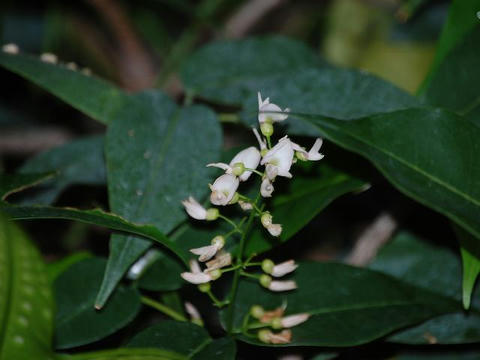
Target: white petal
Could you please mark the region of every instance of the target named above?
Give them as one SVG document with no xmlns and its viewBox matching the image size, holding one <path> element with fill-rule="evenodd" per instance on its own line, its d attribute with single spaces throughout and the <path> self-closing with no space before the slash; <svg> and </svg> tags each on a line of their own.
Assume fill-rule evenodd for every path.
<svg viewBox="0 0 480 360">
<path fill-rule="evenodd" d="M 323 154 L 319 153 L 319 151 L 322 145 L 323 141 L 321 138 L 317 138 L 314 144 L 310 150 L 307 155 L 307 159 L 311 161 L 321 160 L 324 156 Z"/>
<path fill-rule="evenodd" d="M 182 274 L 181 272 L 181 277 L 188 282 L 192 283 L 193 284 L 201 284 L 209 282 L 211 279 L 210 275 L 206 273 L 201 272 L 199 273 L 183 272 Z"/>
<path fill-rule="evenodd" d="M 201 273 L 202 271 L 199 264 L 195 259 L 191 259 L 189 262 L 191 272 L 194 273 Z"/>
<path fill-rule="evenodd" d="M 212 191 L 210 198 L 211 202 L 216 205 L 227 205 L 233 197 L 237 189 L 239 184 L 239 180 L 236 176 L 229 174 L 224 174 L 215 180 L 214 184 L 209 186 Z"/>
<path fill-rule="evenodd" d="M 283 121 L 289 117 L 287 113 L 291 110 L 287 108 L 283 110 L 277 105 L 272 103 L 266 103 L 259 107 L 259 112 L 258 119 L 260 124 L 264 123 L 268 119 L 273 122 L 279 122 Z"/>
<path fill-rule="evenodd" d="M 252 146 L 239 152 L 230 162 L 230 168 L 236 163 L 243 163 L 246 168 L 255 169 L 258 167 L 261 157 L 260 153 L 257 148 Z M 247 170 L 242 175 L 238 176 L 241 181 L 246 181 L 250 176 L 252 172 Z"/>
<path fill-rule="evenodd" d="M 2 46 L 2 51 L 6 53 L 13 54 L 17 54 L 19 53 L 19 49 L 18 45 L 11 43 L 10 43 Z"/>
<path fill-rule="evenodd" d="M 269 290 L 274 291 L 286 291 L 293 290 L 297 288 L 297 286 L 296 282 L 292 280 L 287 280 L 289 281 L 271 281 L 269 288 Z"/>
<path fill-rule="evenodd" d="M 189 302 L 185 302 L 185 309 L 188 314 L 192 320 L 201 320 L 201 317 L 199 312 L 195 306 Z"/>
<path fill-rule="evenodd" d="M 210 260 L 216 254 L 219 249 L 220 248 L 216 245 L 210 245 L 202 247 L 191 249 L 190 250 L 193 254 L 201 256 L 197 259 L 201 262 L 204 262 Z"/>
<path fill-rule="evenodd" d="M 193 218 L 199 220 L 205 220 L 206 218 L 207 212 L 205 208 L 197 202 L 194 198 L 190 196 L 187 200 L 181 201 L 184 206 L 188 214 Z"/>
<path fill-rule="evenodd" d="M 276 237 L 280 235 L 282 231 L 282 225 L 280 224 L 272 224 L 268 226 L 267 229 L 271 235 Z"/>
<path fill-rule="evenodd" d="M 265 178 L 262 182 L 260 191 L 261 191 L 262 198 L 263 197 L 271 197 L 272 194 L 274 190 L 274 188 L 269 179 L 267 178 Z"/>
<path fill-rule="evenodd" d="M 284 328 L 288 328 L 293 327 L 307 321 L 310 316 L 309 314 L 305 313 L 302 313 L 298 314 L 287 316 L 281 319 L 282 327 Z"/>
<path fill-rule="evenodd" d="M 294 260 L 289 260 L 282 263 L 275 265 L 272 271 L 272 276 L 277 277 L 281 277 L 289 273 L 294 271 L 298 266 L 295 262 Z"/>
<path fill-rule="evenodd" d="M 243 211 L 248 211 L 253 209 L 253 205 L 250 203 L 245 201 L 239 200 L 239 202 L 238 202 Z"/>
<path fill-rule="evenodd" d="M 267 164 L 271 164 L 277 166 L 278 176 L 282 176 L 291 178 L 292 176 L 289 171 L 293 162 L 294 151 L 291 142 L 287 136 L 281 139 L 280 139 L 278 143 L 270 150 L 267 153 L 263 158 L 261 162 L 262 165 Z"/>
<path fill-rule="evenodd" d="M 230 253 L 225 252 L 218 254 L 214 259 L 206 263 L 208 271 L 212 271 L 227 266 L 231 265 L 232 261 L 232 258 Z"/>
<path fill-rule="evenodd" d="M 271 181 L 275 180 L 275 179 L 278 174 L 278 168 L 276 165 L 268 164 L 267 164 L 265 168 L 266 174 L 269 180 L 270 179 Z"/>
<path fill-rule="evenodd" d="M 228 164 L 222 163 L 210 163 L 205 166 L 210 167 L 216 167 L 221 169 L 227 172 L 227 173 L 231 173 L 232 169 L 231 168 Z"/>
<path fill-rule="evenodd" d="M 262 139 L 258 132 L 256 128 L 252 128 L 252 130 L 254 133 L 255 137 L 256 137 L 259 144 L 260 149 L 262 150 L 267 148 L 267 146 L 265 140 L 262 140 Z"/>
</svg>

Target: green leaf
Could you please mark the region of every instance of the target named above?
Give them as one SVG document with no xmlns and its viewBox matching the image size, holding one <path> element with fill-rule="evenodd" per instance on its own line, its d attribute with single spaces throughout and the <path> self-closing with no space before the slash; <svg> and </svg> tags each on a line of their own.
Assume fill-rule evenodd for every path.
<svg viewBox="0 0 480 360">
<path fill-rule="evenodd" d="M 109 199 L 112 210 L 132 221 L 152 223 L 165 233 L 169 232 L 187 217 L 180 201 L 191 195 L 200 199 L 207 193 L 210 170 L 204 165 L 218 159 L 221 145 L 221 130 L 214 113 L 205 107 L 197 106 L 179 108 L 162 92 L 152 91 L 134 96 L 135 103 L 124 111 L 110 126 L 107 133 L 106 150 L 108 177 Z M 132 264 L 151 245 L 144 240 L 133 236 L 114 235 L 110 247 L 111 252 L 106 274 L 96 301 L 97 306 L 103 306 L 118 282 Z"/>
<path fill-rule="evenodd" d="M 33 359 L 52 359 L 51 346 L 51 340 L 53 328 L 53 304 L 50 286 L 48 281 L 44 263 L 41 256 L 23 232 L 13 223 L 0 214 L 0 359 L 28 360 Z"/>
<path fill-rule="evenodd" d="M 144 289 L 151 291 L 170 291 L 179 289 L 184 284 L 184 280 L 180 277 L 180 273 L 184 271 L 184 266 L 174 259 L 158 251 L 158 258 L 152 265 L 147 268 L 145 272 L 140 278 L 137 283 L 138 287 Z"/>
<path fill-rule="evenodd" d="M 480 98 L 479 94 L 480 88 L 480 70 L 478 66 L 478 60 L 480 56 L 480 50 L 477 45 L 480 38 L 480 24 L 474 12 L 470 15 L 475 18 L 477 25 L 467 34 L 460 41 L 446 56 L 436 72 L 432 77 L 425 91 L 424 97 L 426 101 L 436 106 L 448 108 L 460 114 L 469 116 L 471 112 L 476 113 L 480 105 Z M 480 119 L 475 116 L 471 119 L 480 125 Z M 480 7 L 480 1 L 477 1 L 478 4 L 476 12 Z"/>
<path fill-rule="evenodd" d="M 39 187 L 36 187 L 32 193 L 26 193 L 21 202 L 23 204 L 49 204 L 53 203 L 61 192 L 70 185 L 80 184 L 93 185 L 101 185 L 106 184 L 105 164 L 104 155 L 104 140 L 103 136 L 94 136 L 77 140 L 42 153 L 28 160 L 20 169 L 20 173 L 24 174 L 55 171 L 55 178 Z"/>
<path fill-rule="evenodd" d="M 464 38 L 478 23 L 477 13 L 480 8 L 480 0 L 453 0 L 450 6 L 448 17 L 439 40 L 436 47 L 436 52 L 432 67 L 419 92 L 423 93 L 430 84 L 433 77 L 439 74 L 442 70 L 440 69 L 446 58 L 457 45 L 462 42 Z M 454 95 L 451 91 L 451 95 Z"/>
<path fill-rule="evenodd" d="M 354 70 L 334 68 L 304 68 L 290 73 L 286 76 L 280 76 L 258 85 L 257 90 L 261 92 L 264 98 L 269 97 L 271 102 L 279 105 L 282 109 L 288 107 L 293 113 L 314 114 L 346 120 L 387 112 L 421 106 L 421 101 L 393 85 L 367 72 Z M 286 126 L 289 134 L 313 136 L 318 135 L 318 130 L 311 124 L 300 117 L 290 117 L 281 124 Z M 243 105 L 242 119 L 249 125 L 254 126 L 258 125 L 258 102 L 256 92 L 250 91 Z"/>
<path fill-rule="evenodd" d="M 474 350 L 470 350 L 462 351 L 459 349 L 454 350 L 442 349 L 443 350 L 424 351 L 426 350 L 416 352 L 413 350 L 395 356 L 394 359 L 397 360 L 476 360 L 480 358 L 480 353 Z"/>
<path fill-rule="evenodd" d="M 146 360 L 187 360 L 188 358 L 170 351 L 166 351 L 158 349 L 145 349 L 135 348 L 133 349 L 123 348 L 108 350 L 86 353 L 75 354 L 75 355 L 68 357 L 64 360 L 116 360 L 120 359 L 127 360 L 139 360 L 137 359 Z"/>
<path fill-rule="evenodd" d="M 304 323 L 292 329 L 293 335 L 292 342 L 285 346 L 352 346 L 366 343 L 386 335 L 395 330 L 418 323 L 439 314 L 455 311 L 451 301 L 440 296 L 435 296 L 429 292 L 402 282 L 391 277 L 377 272 L 336 263 L 301 263 L 294 276 L 299 289 L 288 293 L 274 293 L 262 288 L 257 282 L 242 279 L 238 290 L 234 316 L 234 330 L 239 331 L 244 316 L 253 304 L 259 304 L 268 310 L 272 310 L 285 302 L 287 306 L 286 315 L 307 312 L 312 316 Z M 264 345 L 256 339 L 239 335 L 239 339 L 253 344 Z"/>
<path fill-rule="evenodd" d="M 43 88 L 72 106 L 96 120 L 106 124 L 115 118 L 117 110 L 128 101 L 128 95 L 121 91 L 111 84 L 94 76 L 87 76 L 79 72 L 70 70 L 62 65 L 58 65 L 42 62 L 37 58 L 27 55 L 20 54 L 16 55 L 9 54 L 2 52 L 0 55 L 0 66 L 19 75 Z"/>
<path fill-rule="evenodd" d="M 461 286 L 458 280 L 461 275 L 461 265 L 458 257 L 450 251 L 421 241 L 410 233 L 401 232 L 385 246 L 381 250 L 370 266 L 372 269 L 384 272 L 414 286 L 430 291 L 441 297 L 447 297 L 458 304 L 458 309 L 456 313 L 441 315 L 412 328 L 397 333 L 390 337 L 389 340 L 403 343 L 424 344 L 434 341 L 441 344 L 470 343 L 480 341 L 480 321 L 479 308 L 480 302 L 477 301 L 475 307 L 468 314 L 461 310 Z"/>
<path fill-rule="evenodd" d="M 316 116 L 301 116 L 316 125 L 325 137 L 345 148 L 358 153 L 370 160 L 400 191 L 420 202 L 440 212 L 476 236 L 480 238 L 480 222 L 478 216 L 480 209 L 480 159 L 477 155 L 480 151 L 480 145 L 477 140 L 480 136 L 480 128 L 456 115 L 442 110 L 410 109 L 360 119 L 353 121 L 344 121 Z"/>
<path fill-rule="evenodd" d="M 176 352 L 190 358 L 194 355 L 199 352 L 212 342 L 212 340 L 204 328 L 189 322 L 179 322 L 170 320 L 166 320 L 154 325 L 139 333 L 128 343 L 128 347 L 158 348 L 164 350 Z"/>
<path fill-rule="evenodd" d="M 236 360 L 236 344 L 233 339 L 228 337 L 218 339 L 214 340 L 201 350 L 193 356 L 193 360 L 209 360 L 213 359 L 232 360 Z"/>
<path fill-rule="evenodd" d="M 17 220 L 28 219 L 61 219 L 74 220 L 82 222 L 106 227 L 111 229 L 139 235 L 157 242 L 163 245 L 173 252 L 187 264 L 188 259 L 185 255 L 184 251 L 166 237 L 159 229 L 152 225 L 145 225 L 132 223 L 115 214 L 105 212 L 101 209 L 83 210 L 72 208 L 67 208 L 43 206 L 20 206 L 5 204 L 0 204 L 0 209 L 6 213 L 13 219 Z"/>
<path fill-rule="evenodd" d="M 29 187 L 34 186 L 47 180 L 54 176 L 54 173 L 50 172 L 40 172 L 42 173 L 26 174 L 8 174 L 0 173 L 0 201 L 5 200 L 8 196 L 12 194 L 23 190 Z"/>
<path fill-rule="evenodd" d="M 207 45 L 196 52 L 186 62 L 181 72 L 181 76 L 187 91 L 211 101 L 232 105 L 241 105 L 250 94 L 256 94 L 261 89 L 260 85 L 271 78 L 280 77 L 286 78 L 292 70 L 321 65 L 321 61 L 314 52 L 303 44 L 286 38 L 276 36 L 233 41 L 220 41 Z"/>
<path fill-rule="evenodd" d="M 345 173 L 331 167 L 324 162 L 319 166 L 315 166 L 310 169 L 304 167 L 293 169 L 295 175 L 289 182 L 287 191 L 283 191 L 274 196 L 269 208 L 271 210 L 275 223 L 280 223 L 283 227 L 283 231 L 281 235 L 278 239 L 274 239 L 262 228 L 257 227 L 253 230 L 247 244 L 245 252 L 249 254 L 264 252 L 269 249 L 274 245 L 288 240 L 305 226 L 327 206 L 335 199 L 347 193 L 361 189 L 366 183 Z"/>
<path fill-rule="evenodd" d="M 137 314 L 141 306 L 139 294 L 135 289 L 119 286 L 112 296 L 109 304 L 100 311 L 94 309 L 94 302 L 97 290 L 100 285 L 106 264 L 105 260 L 98 258 L 91 258 L 74 264 L 58 277 L 54 284 L 55 289 L 57 309 L 55 333 L 55 344 L 57 349 L 65 349 L 90 343 L 103 338 L 115 332 L 129 323 Z"/>
<path fill-rule="evenodd" d="M 67 270 L 69 267 L 78 262 L 92 257 L 93 256 L 90 252 L 82 251 L 81 252 L 77 252 L 65 257 L 61 259 L 47 264 L 47 271 L 48 277 L 50 282 L 53 283 L 57 277 Z"/>
</svg>

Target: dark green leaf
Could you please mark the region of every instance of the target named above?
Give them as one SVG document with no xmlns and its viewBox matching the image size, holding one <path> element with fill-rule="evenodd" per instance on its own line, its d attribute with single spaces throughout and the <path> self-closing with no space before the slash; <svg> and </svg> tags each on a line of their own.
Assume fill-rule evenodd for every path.
<svg viewBox="0 0 480 360">
<path fill-rule="evenodd" d="M 204 165 L 218 159 L 221 143 L 221 131 L 214 113 L 205 107 L 197 106 L 179 109 L 164 93 L 152 91 L 135 96 L 133 106 L 127 107 L 109 128 L 107 134 L 106 153 L 108 174 L 109 196 L 111 209 L 132 221 L 152 223 L 167 234 L 187 217 L 180 201 L 191 195 L 200 200 L 208 189 L 209 171 Z M 149 247 L 149 243 L 137 237 L 117 235 L 111 241 L 111 254 L 106 274 L 97 298 L 96 304 L 101 308 L 118 282 L 135 260 Z"/>
<path fill-rule="evenodd" d="M 209 360 L 213 359 L 230 360 L 236 360 L 236 344 L 233 339 L 228 337 L 218 339 L 214 340 L 200 351 L 193 356 L 193 360 Z"/>
<path fill-rule="evenodd" d="M 159 349 L 171 351 L 184 355 L 189 358 L 203 349 L 212 341 L 205 329 L 192 323 L 186 322 L 181 322 L 166 320 L 150 327 L 136 335 L 128 344 L 129 347 L 159 348 Z"/>
<path fill-rule="evenodd" d="M 34 186 L 49 179 L 55 175 L 54 173 L 50 172 L 40 172 L 42 173 L 26 174 L 6 174 L 0 173 L 0 201 L 5 200 L 8 196 L 12 194 L 23 190 L 29 187 Z"/>
<path fill-rule="evenodd" d="M 480 151 L 480 144 L 477 140 L 480 136 L 480 128 L 458 116 L 441 110 L 417 109 L 410 109 L 365 118 L 353 121 L 344 121 L 316 116 L 301 116 L 317 126 L 325 137 L 341 146 L 364 156 L 374 163 L 395 186 L 405 194 L 426 205 L 442 213 L 476 236 L 480 237 L 480 159 L 477 155 Z"/>
<path fill-rule="evenodd" d="M 458 349 L 456 350 L 450 350 L 442 349 L 444 350 L 422 351 L 417 351 L 419 352 L 412 351 L 402 354 L 397 355 L 393 358 L 396 360 L 476 360 L 480 358 L 480 352 L 476 351 L 462 351 Z"/>
<path fill-rule="evenodd" d="M 30 242 L 24 233 L 12 222 L 0 214 L 0 359 L 28 360 L 35 359 L 51 359 L 51 340 L 53 328 L 53 304 L 50 286 L 47 277 L 44 264 L 40 255 Z"/>
<path fill-rule="evenodd" d="M 48 277 L 50 282 L 53 283 L 57 277 L 67 270 L 69 267 L 78 262 L 84 260 L 93 256 L 93 255 L 85 251 L 80 251 L 82 252 L 77 252 L 63 258 L 57 261 L 53 262 L 47 264 L 47 271 Z"/>
<path fill-rule="evenodd" d="M 101 209 L 83 210 L 72 208 L 67 208 L 43 206 L 19 206 L 4 204 L 0 204 L 0 209 L 11 216 L 11 218 L 16 220 L 27 219 L 61 219 L 74 220 L 82 222 L 106 227 L 111 229 L 139 235 L 160 243 L 176 254 L 187 263 L 187 258 L 184 252 L 153 225 L 145 225 L 132 223 L 115 214 L 105 212 Z"/>
<path fill-rule="evenodd" d="M 292 342 L 286 346 L 353 346 L 372 341 L 393 331 L 422 321 L 444 312 L 451 312 L 454 308 L 451 301 L 377 272 L 336 263 L 302 263 L 293 275 L 298 285 L 298 289 L 289 293 L 273 293 L 262 288 L 258 283 L 244 280 L 240 282 L 234 316 L 234 328 L 238 331 L 242 323 L 242 319 L 252 305 L 259 304 L 268 309 L 273 309 L 286 302 L 287 306 L 286 315 L 306 312 L 312 315 L 308 321 L 294 328 Z M 265 345 L 254 339 L 240 335 L 241 340 L 251 343 Z"/>
<path fill-rule="evenodd" d="M 88 138 L 80 139 L 59 147 L 44 152 L 28 160 L 21 168 L 20 173 L 25 174 L 54 171 L 56 175 L 54 179 L 39 187 L 35 188 L 33 193 L 26 193 L 26 197 L 22 198 L 22 204 L 51 204 L 66 187 L 77 184 L 98 185 L 106 184 L 105 164 L 104 155 L 104 140 L 103 136 L 94 136 Z"/>
<path fill-rule="evenodd" d="M 275 222 L 283 225 L 283 232 L 279 238 L 280 242 L 284 242 L 288 240 L 306 225 L 327 206 L 334 200 L 342 195 L 359 189 L 365 185 L 363 181 L 350 176 L 323 163 L 319 166 L 303 172 L 299 169 L 292 169 L 295 174 L 290 183 L 287 191 L 274 195 L 270 208 Z M 259 253 L 268 250 L 278 241 L 273 239 L 264 229 L 256 227 L 252 232 L 246 247 L 246 254 Z"/>
<path fill-rule="evenodd" d="M 184 267 L 174 259 L 165 255 L 158 251 L 158 259 L 150 266 L 146 270 L 137 283 L 140 288 L 152 291 L 169 291 L 179 289 L 184 284 L 184 280 L 180 277 L 180 273 L 184 271 Z"/>
<path fill-rule="evenodd" d="M 249 95 L 254 94 L 261 89 L 261 84 L 271 78 L 280 77 L 286 78 L 292 70 L 321 65 L 320 60 L 314 52 L 301 43 L 282 37 L 265 37 L 234 41 L 220 41 L 205 46 L 190 57 L 183 68 L 181 75 L 184 83 L 188 91 L 208 100 L 233 105 L 241 105 Z"/>
<path fill-rule="evenodd" d="M 48 91 L 80 111 L 105 124 L 114 119 L 117 111 L 128 99 L 127 95 L 112 85 L 94 76 L 87 76 L 79 72 L 70 70 L 62 65 L 56 65 L 43 62 L 36 58 L 26 55 L 13 55 L 1 52 L 0 55 L 0 66 L 5 68 L 23 77 Z"/>
<path fill-rule="evenodd" d="M 115 332 L 129 323 L 137 314 L 141 306 L 139 294 L 135 289 L 119 286 L 112 296 L 110 303 L 100 311 L 94 309 L 94 302 L 97 290 L 100 285 L 106 264 L 105 260 L 98 258 L 91 258 L 74 264 L 57 278 L 55 282 L 55 289 L 57 309 L 55 333 L 55 340 L 56 348 L 61 349 L 69 348 L 86 344 L 96 341 Z"/>
<path fill-rule="evenodd" d="M 120 349 L 97 351 L 99 352 L 82 353 L 76 354 L 70 357 L 66 357 L 66 360 L 117 360 L 119 359 L 128 360 L 188 360 L 188 358 L 182 355 L 174 353 L 174 352 L 157 349 L 146 349 L 136 348 L 132 349 L 124 348 L 118 348 Z"/>
<path fill-rule="evenodd" d="M 460 259 L 448 250 L 433 246 L 421 241 L 409 233 L 400 233 L 387 245 L 382 249 L 370 267 L 389 274 L 409 284 L 431 291 L 439 296 L 445 296 L 457 302 L 459 309 L 457 313 L 439 316 L 420 325 L 395 334 L 388 339 L 393 341 L 420 344 L 427 344 L 432 342 L 452 344 L 478 342 L 480 338 L 480 317 L 478 311 L 478 300 L 474 310 L 466 313 L 460 309 L 461 299 L 461 287 L 458 280 L 461 275 Z"/>
</svg>

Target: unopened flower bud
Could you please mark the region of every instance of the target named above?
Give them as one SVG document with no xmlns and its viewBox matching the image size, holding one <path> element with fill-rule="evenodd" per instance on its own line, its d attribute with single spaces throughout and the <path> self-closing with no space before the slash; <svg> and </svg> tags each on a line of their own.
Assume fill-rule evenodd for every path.
<svg viewBox="0 0 480 360">
<path fill-rule="evenodd" d="M 272 215 L 268 212 L 264 212 L 261 217 L 261 222 L 263 226 L 267 228 L 271 225 L 272 225 L 272 221 L 273 219 Z"/>
<path fill-rule="evenodd" d="M 211 221 L 216 220 L 219 216 L 219 210 L 216 208 L 208 208 L 206 214 L 206 219 L 207 221 Z"/>
<path fill-rule="evenodd" d="M 264 287 L 268 289 L 272 281 L 272 278 L 269 276 L 265 274 L 262 274 L 259 279 L 260 284 Z"/>
<path fill-rule="evenodd" d="M 274 130 L 273 126 L 271 122 L 262 122 L 260 126 L 261 133 L 265 136 L 268 137 L 272 136 Z"/>
<path fill-rule="evenodd" d="M 219 269 L 215 269 L 215 270 L 209 272 L 210 276 L 213 279 L 211 280 L 216 280 L 221 277 L 221 273 L 222 274 L 220 270 Z"/>
<path fill-rule="evenodd" d="M 268 274 L 272 274 L 273 270 L 275 265 L 273 261 L 269 259 L 264 259 L 262 262 L 261 266 L 263 271 Z"/>
<path fill-rule="evenodd" d="M 225 240 L 224 236 L 220 235 L 217 235 L 212 239 L 211 244 L 216 246 L 218 250 L 222 249 L 223 248 L 225 244 Z"/>
<path fill-rule="evenodd" d="M 200 291 L 204 293 L 206 293 L 210 291 L 211 287 L 210 283 L 206 283 L 198 285 L 199 292 Z"/>
<path fill-rule="evenodd" d="M 243 174 L 245 170 L 245 166 L 244 166 L 243 162 L 238 162 L 234 164 L 233 164 L 232 168 L 232 172 L 235 176 L 239 176 Z"/>
<path fill-rule="evenodd" d="M 263 308 L 259 305 L 253 305 L 250 310 L 250 315 L 255 318 L 258 319 L 259 319 L 263 316 L 265 312 Z"/>
<path fill-rule="evenodd" d="M 270 334 L 271 334 L 270 330 L 264 329 L 263 329 L 259 331 L 257 336 L 260 341 L 264 343 L 269 343 L 270 341 Z"/>
<path fill-rule="evenodd" d="M 278 317 L 277 317 L 273 319 L 272 319 L 271 323 L 271 327 L 274 329 L 278 330 L 283 328 L 282 319 Z"/>
</svg>

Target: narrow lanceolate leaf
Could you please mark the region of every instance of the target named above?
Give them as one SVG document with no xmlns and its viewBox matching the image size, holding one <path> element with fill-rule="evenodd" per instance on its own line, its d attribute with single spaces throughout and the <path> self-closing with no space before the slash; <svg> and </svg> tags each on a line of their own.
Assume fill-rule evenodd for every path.
<svg viewBox="0 0 480 360">
<path fill-rule="evenodd" d="M 199 50 L 189 58 L 182 70 L 182 79 L 189 92 L 212 101 L 232 105 L 241 105 L 250 94 L 254 94 L 261 89 L 261 84 L 271 78 L 280 77 L 285 78 L 292 70 L 322 65 L 314 51 L 299 42 L 278 36 L 276 37 L 265 37 L 234 41 L 221 41 L 209 44 Z"/>
<path fill-rule="evenodd" d="M 128 96 L 116 87 L 94 76 L 86 76 L 80 72 L 69 70 L 65 66 L 52 64 L 43 62 L 32 56 L 20 54 L 15 55 L 4 53 L 0 53 L 0 66 L 19 75 L 41 87 L 64 101 L 70 105 L 96 120 L 106 124 L 115 118 L 115 114 L 119 107 L 123 106 L 127 100 Z"/>
<path fill-rule="evenodd" d="M 442 213 L 480 239 L 480 156 L 480 144 L 477 140 L 480 136 L 480 128 L 456 115 L 442 110 L 418 109 L 410 109 L 365 118 L 352 121 L 343 121 L 317 116 L 301 116 L 318 127 L 325 137 L 341 146 L 364 156 L 374 163 L 398 189 L 420 202 Z"/>
<path fill-rule="evenodd" d="M 449 344 L 474 343 L 480 341 L 480 301 L 478 290 L 473 300 L 472 308 L 466 313 L 462 307 L 462 298 L 460 277 L 462 272 L 459 256 L 448 249 L 432 245 L 420 239 L 409 233 L 401 232 L 381 250 L 370 266 L 373 269 L 386 273 L 411 285 L 430 291 L 440 297 L 447 297 L 456 303 L 457 310 L 453 313 L 440 315 L 419 325 L 401 330 L 389 337 L 390 341 L 413 344 L 427 344 L 432 343 Z"/>
<path fill-rule="evenodd" d="M 25 234 L 12 222 L 0 214 L 0 360 L 16 359 L 20 360 L 41 359 L 53 360 L 53 355 L 51 351 L 51 339 L 53 327 L 53 304 L 50 286 L 48 282 L 45 266 L 40 255 L 27 238 Z"/>
<path fill-rule="evenodd" d="M 191 195 L 200 200 L 207 192 L 210 173 L 205 164 L 216 161 L 219 157 L 221 142 L 221 131 L 213 112 L 204 107 L 198 106 L 179 108 L 163 93 L 154 91 L 137 95 L 133 104 L 122 111 L 108 129 L 106 143 L 106 152 L 110 206 L 113 211 L 132 221 L 152 224 L 165 233 L 169 232 L 187 217 L 180 201 Z M 105 277 L 96 302 L 98 307 L 103 306 L 118 282 L 132 264 L 151 245 L 143 239 L 131 236 L 115 235 L 112 239 L 110 246 L 111 253 Z"/>
<path fill-rule="evenodd" d="M 54 283 L 55 293 L 55 299 L 57 310 L 55 325 L 55 345 L 57 349 L 66 349 L 90 343 L 103 338 L 115 332 L 133 320 L 141 307 L 140 296 L 137 290 L 133 288 L 120 286 L 116 289 L 108 305 L 100 311 L 95 310 L 93 306 L 98 286 L 100 286 L 106 264 L 105 260 L 98 258 L 90 258 L 74 264 L 58 277 Z"/>
<path fill-rule="evenodd" d="M 185 357 L 190 358 L 204 349 L 213 341 L 204 328 L 189 322 L 180 322 L 168 320 L 161 322 L 146 329 L 134 336 L 132 340 L 128 343 L 128 347 L 137 348 L 156 348 L 173 352 L 184 355 Z"/>
<path fill-rule="evenodd" d="M 41 206 L 20 206 L 1 204 L 0 210 L 6 212 L 13 220 L 32 219 L 60 219 L 73 220 L 105 227 L 115 230 L 136 234 L 147 238 L 157 242 L 165 246 L 186 262 L 187 260 L 184 251 L 179 248 L 164 235 L 159 229 L 152 225 L 143 225 L 130 222 L 115 214 L 105 212 L 99 209 L 85 210 L 81 210 L 73 208 L 68 208 Z"/>
<path fill-rule="evenodd" d="M 6 174 L 0 173 L 0 201 L 4 200 L 10 195 L 36 185 L 42 182 L 46 181 L 54 176 L 55 174 L 51 172 L 38 172 L 40 173 L 22 174 Z"/>
<path fill-rule="evenodd" d="M 86 138 L 80 139 L 47 151 L 43 152 L 28 160 L 20 169 L 20 174 L 26 174 L 53 171 L 55 172 L 55 178 L 35 188 L 33 192 L 26 192 L 20 201 L 23 205 L 32 204 L 49 204 L 53 203 L 61 192 L 70 185 L 82 184 L 83 185 L 101 185 L 106 184 L 106 173 L 104 155 L 104 136 L 93 136 Z"/>
<path fill-rule="evenodd" d="M 439 314 L 454 311 L 455 303 L 447 299 L 417 287 L 409 285 L 389 276 L 377 272 L 336 263 L 300 263 L 293 277 L 297 283 L 298 289 L 285 293 L 275 293 L 262 288 L 257 281 L 242 280 L 238 290 L 234 320 L 234 330 L 240 333 L 243 319 L 252 305 L 260 305 L 268 310 L 272 310 L 286 303 L 286 315 L 308 312 L 311 316 L 307 321 L 292 329 L 292 342 L 286 346 L 353 346 L 372 341 L 398 329 L 418 323 Z M 254 338 L 239 334 L 239 340 L 259 345 L 265 345 Z M 257 330 L 250 330 L 250 334 L 255 335 Z"/>
<path fill-rule="evenodd" d="M 274 195 L 271 203 L 270 210 L 274 218 L 274 222 L 282 224 L 283 229 L 282 233 L 278 239 L 273 240 L 266 230 L 262 228 L 256 228 L 253 230 L 246 246 L 246 254 L 260 253 L 269 249 L 274 245 L 282 243 L 288 240 L 305 226 L 327 206 L 335 199 L 347 193 L 360 189 L 367 184 L 363 181 L 331 167 L 324 163 L 309 170 L 301 171 L 306 169 L 294 167 L 291 171 L 295 174 L 286 191 L 280 190 L 278 194 Z"/>
</svg>

